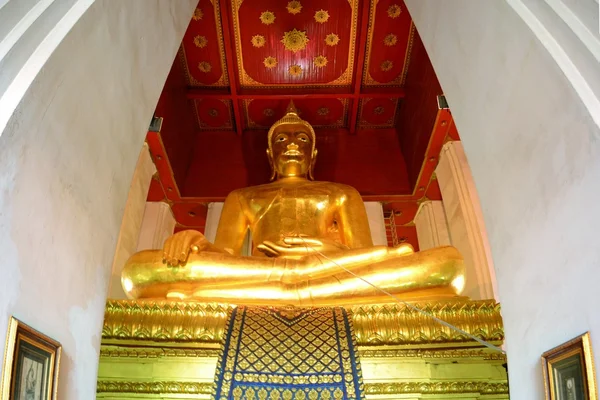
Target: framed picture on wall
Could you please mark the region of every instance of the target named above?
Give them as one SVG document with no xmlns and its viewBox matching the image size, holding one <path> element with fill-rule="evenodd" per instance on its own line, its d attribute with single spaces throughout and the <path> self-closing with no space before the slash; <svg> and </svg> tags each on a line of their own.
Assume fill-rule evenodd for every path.
<svg viewBox="0 0 600 400">
<path fill-rule="evenodd" d="M 56 400 L 57 384 L 61 352 L 61 347 L 60 343 L 39 332 L 15 318 L 11 318 L 8 331 L 3 368 L 2 380 L 0 382 L 0 398 L 14 400 Z"/>
<path fill-rule="evenodd" d="M 542 356 L 542 360 L 546 397 L 547 400 L 597 400 L 596 384 L 592 352 L 589 334 L 588 332 L 544 353 Z"/>
</svg>

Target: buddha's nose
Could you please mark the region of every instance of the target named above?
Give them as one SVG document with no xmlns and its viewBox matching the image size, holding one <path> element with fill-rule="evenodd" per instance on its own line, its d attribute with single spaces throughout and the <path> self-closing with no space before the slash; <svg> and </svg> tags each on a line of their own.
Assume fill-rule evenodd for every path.
<svg viewBox="0 0 600 400">
<path fill-rule="evenodd" d="M 292 150 L 296 150 L 300 147 L 294 142 L 290 142 L 287 146 L 288 149 Z"/>
</svg>

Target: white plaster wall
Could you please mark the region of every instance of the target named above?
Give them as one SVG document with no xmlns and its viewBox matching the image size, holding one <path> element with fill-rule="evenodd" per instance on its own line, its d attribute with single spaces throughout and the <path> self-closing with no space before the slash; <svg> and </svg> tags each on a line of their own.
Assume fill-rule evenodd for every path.
<svg viewBox="0 0 600 400">
<path fill-rule="evenodd" d="M 58 46 L 31 85 L 0 136 L 0 343 L 4 343 L 8 317 L 13 315 L 61 342 L 64 347 L 60 376 L 58 399 L 94 399 L 101 328 L 112 259 L 134 167 L 157 100 L 194 7 L 196 0 L 163 1 L 156 0 L 96 0 Z"/>
<path fill-rule="evenodd" d="M 593 104 L 581 100 L 581 91 L 574 88 L 572 78 L 548 50 L 551 41 L 543 44 L 507 1 L 458 0 L 443 2 L 435 0 L 405 0 L 445 92 L 461 136 L 481 201 L 494 261 L 505 326 L 511 399 L 543 399 L 540 355 L 545 351 L 590 329 L 596 355 L 600 354 L 600 292 L 597 287 L 600 280 L 600 252 L 598 228 L 600 224 L 600 130 L 594 121 L 599 115 L 591 115 Z M 584 83 L 594 86 L 593 79 L 585 80 L 588 65 L 583 70 Z M 572 51 L 563 40 L 564 50 Z"/>
</svg>

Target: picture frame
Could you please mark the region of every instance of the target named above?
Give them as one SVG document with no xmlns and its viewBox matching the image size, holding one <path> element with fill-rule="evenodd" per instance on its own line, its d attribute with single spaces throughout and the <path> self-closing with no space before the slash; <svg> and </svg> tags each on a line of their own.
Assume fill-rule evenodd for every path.
<svg viewBox="0 0 600 400">
<path fill-rule="evenodd" d="M 60 343 L 43 334 L 15 318 L 10 318 L 5 350 L 2 378 L 0 382 L 0 398 L 8 400 L 55 400 L 57 396 L 58 378 L 62 347 Z"/>
<path fill-rule="evenodd" d="M 597 394 L 595 372 L 589 331 L 583 334 L 561 345 L 543 353 L 542 358 L 542 362 L 546 400 L 598 400 Z"/>
</svg>

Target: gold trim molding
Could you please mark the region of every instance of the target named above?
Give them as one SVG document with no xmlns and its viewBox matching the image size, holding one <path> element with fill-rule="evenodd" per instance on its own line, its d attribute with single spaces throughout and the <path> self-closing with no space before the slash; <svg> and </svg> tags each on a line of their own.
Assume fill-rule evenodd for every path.
<svg viewBox="0 0 600 400">
<path fill-rule="evenodd" d="M 188 395 L 199 394 L 211 394 L 213 382 L 189 382 L 167 381 L 145 382 L 117 381 L 99 380 L 97 384 L 97 393 L 127 393 L 150 394 L 184 394 Z"/>
<path fill-rule="evenodd" d="M 404 358 L 434 360 L 451 360 L 462 359 L 507 362 L 506 355 L 492 350 L 476 349 L 381 349 L 359 348 L 358 352 L 360 359 L 373 358 Z"/>
<path fill-rule="evenodd" d="M 505 382 L 493 383 L 477 381 L 446 381 L 442 382 L 405 382 L 383 383 L 369 383 L 365 384 L 365 395 L 382 395 L 413 394 L 443 394 L 466 393 L 495 394 L 508 394 L 508 383 Z"/>
<path fill-rule="evenodd" d="M 219 357 L 219 349 L 192 349 L 170 348 L 156 348 L 134 347 L 115 347 L 113 348 L 102 346 L 100 353 L 100 357 L 105 358 L 143 358 L 154 359 L 171 357 L 184 358 L 196 358 Z"/>
<path fill-rule="evenodd" d="M 366 395 L 388 395 L 411 394 L 443 394 L 466 393 L 495 394 L 508 394 L 508 384 L 504 382 L 495 383 L 476 381 L 446 381 L 442 382 L 404 382 L 382 383 L 366 383 L 364 386 Z M 116 381 L 98 380 L 97 393 L 127 393 L 150 394 L 211 394 L 213 382 L 188 382 L 168 381 L 146 382 Z"/>
<path fill-rule="evenodd" d="M 104 324 L 102 334 L 103 343 L 130 341 L 220 343 L 224 335 L 227 316 L 233 306 L 227 305 L 169 301 L 157 301 L 109 300 L 106 306 Z M 358 346 L 387 345 L 438 345 L 457 344 L 472 345 L 474 341 L 460 333 L 442 325 L 405 305 L 356 306 L 351 308 L 355 333 Z M 462 299 L 453 301 L 422 303 L 412 304 L 428 314 L 432 315 L 484 340 L 495 343 L 503 342 L 504 336 L 500 307 L 494 300 L 474 301 Z"/>
</svg>

